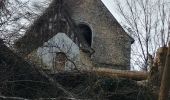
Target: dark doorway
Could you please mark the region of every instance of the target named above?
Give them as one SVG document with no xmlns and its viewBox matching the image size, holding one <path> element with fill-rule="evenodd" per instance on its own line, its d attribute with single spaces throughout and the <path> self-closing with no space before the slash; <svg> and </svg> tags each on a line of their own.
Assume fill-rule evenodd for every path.
<svg viewBox="0 0 170 100">
<path fill-rule="evenodd" d="M 84 24 L 81 24 L 79 25 L 80 33 L 84 38 L 86 42 L 87 42 L 89 46 L 91 46 L 92 40 L 92 32 L 89 26 L 88 26 Z"/>
</svg>

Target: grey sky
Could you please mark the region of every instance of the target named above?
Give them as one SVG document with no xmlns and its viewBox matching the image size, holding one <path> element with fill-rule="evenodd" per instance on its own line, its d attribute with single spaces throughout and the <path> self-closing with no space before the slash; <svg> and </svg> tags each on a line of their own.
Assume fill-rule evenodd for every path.
<svg viewBox="0 0 170 100">
<path fill-rule="evenodd" d="M 120 17 L 119 19 L 117 12 L 116 14 L 116 5 L 114 4 L 114 0 L 101 0 L 106 6 L 114 16 L 118 21 L 120 21 Z M 30 3 L 39 3 L 39 1 L 41 1 L 42 2 L 47 0 L 31 0 L 30 1 Z M 21 1 L 25 1 L 25 2 L 29 0 L 23 0 Z"/>
<path fill-rule="evenodd" d="M 115 3 L 114 4 L 114 0 L 102 0 L 102 1 L 113 15 L 119 22 L 120 20 L 120 18 L 118 16 Z"/>
</svg>

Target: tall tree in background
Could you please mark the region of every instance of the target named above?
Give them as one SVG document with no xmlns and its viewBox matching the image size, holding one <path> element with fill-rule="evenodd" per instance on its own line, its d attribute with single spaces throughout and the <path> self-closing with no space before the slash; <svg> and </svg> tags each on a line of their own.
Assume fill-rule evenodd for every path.
<svg viewBox="0 0 170 100">
<path fill-rule="evenodd" d="M 170 2 L 169 2 L 165 0 L 124 0 L 118 1 L 120 0 L 115 0 L 116 6 L 117 4 L 118 11 L 120 14 L 122 19 L 126 24 L 123 25 L 124 27 L 127 31 L 135 40 L 135 42 L 132 47 L 132 66 L 135 67 L 141 68 L 143 70 L 147 71 L 148 69 L 149 59 L 151 56 L 154 57 L 156 52 L 156 49 L 160 47 L 162 47 L 168 44 L 168 42 L 170 39 Z"/>
</svg>

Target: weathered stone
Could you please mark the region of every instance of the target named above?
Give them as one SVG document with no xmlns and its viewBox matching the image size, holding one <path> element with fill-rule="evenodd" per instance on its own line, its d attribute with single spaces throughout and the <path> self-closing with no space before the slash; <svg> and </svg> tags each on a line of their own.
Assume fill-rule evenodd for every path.
<svg viewBox="0 0 170 100">
<path fill-rule="evenodd" d="M 130 63 L 130 56 L 131 44 L 133 40 L 123 29 L 113 16 L 105 6 L 102 2 L 101 0 L 80 0 L 82 1 L 76 0 L 65 0 L 65 2 L 64 3 L 69 10 L 71 18 L 78 24 L 82 24 L 82 23 L 87 25 L 91 28 L 92 32 L 92 46 L 90 46 L 94 49 L 95 53 L 92 56 L 93 61 L 94 61 L 100 64 L 111 65 L 115 65 L 124 66 L 124 68 L 119 68 L 122 69 L 129 69 Z"/>
<path fill-rule="evenodd" d="M 45 12 L 31 27 L 26 33 L 27 34 L 16 43 L 18 50 L 22 52 L 23 55 L 28 54 L 32 51 L 43 45 L 43 42 L 46 42 L 56 34 L 60 32 L 66 33 L 80 48 L 81 49 L 85 52 L 87 53 L 91 53 L 90 57 L 89 58 L 97 65 L 101 65 L 106 67 L 110 66 L 114 66 L 112 68 L 118 69 L 129 70 L 130 68 L 130 58 L 131 44 L 134 40 L 128 35 L 102 2 L 101 0 L 53 0 L 53 1 L 49 7 Z M 33 34 L 33 33 L 38 34 L 37 37 L 32 37 Z M 29 37 L 34 39 L 29 41 Z M 27 47 L 27 44 L 31 44 L 29 45 Z M 62 9 L 57 9 L 57 8 L 61 8 Z M 39 27 L 36 26 L 39 25 Z M 84 33 L 87 32 L 87 34 Z M 48 27 L 45 26 L 47 25 Z M 84 28 L 81 27 L 83 26 Z M 34 42 L 35 39 L 35 44 Z"/>
</svg>

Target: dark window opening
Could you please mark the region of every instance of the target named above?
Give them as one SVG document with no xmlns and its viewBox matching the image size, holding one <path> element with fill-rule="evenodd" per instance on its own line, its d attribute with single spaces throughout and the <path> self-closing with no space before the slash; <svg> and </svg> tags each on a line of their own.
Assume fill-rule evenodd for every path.
<svg viewBox="0 0 170 100">
<path fill-rule="evenodd" d="M 89 46 L 91 46 L 92 40 L 92 32 L 89 26 L 82 24 L 79 25 L 80 33 L 84 38 L 86 42 L 87 42 Z"/>
</svg>

